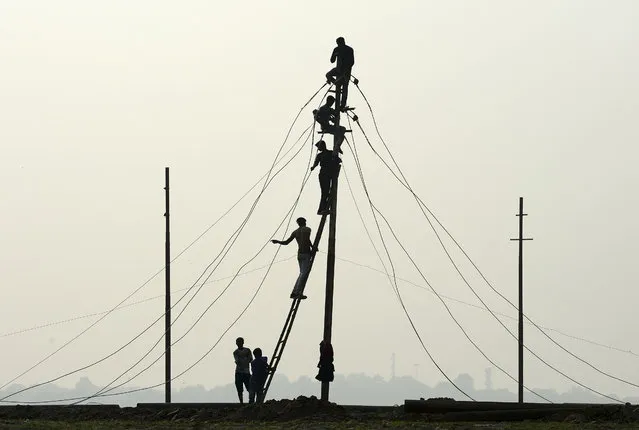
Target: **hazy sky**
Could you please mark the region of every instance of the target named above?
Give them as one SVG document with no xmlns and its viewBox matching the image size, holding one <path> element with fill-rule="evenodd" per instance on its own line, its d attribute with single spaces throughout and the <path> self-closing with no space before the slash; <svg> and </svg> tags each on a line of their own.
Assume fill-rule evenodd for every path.
<svg viewBox="0 0 639 430">
<path fill-rule="evenodd" d="M 526 243 L 525 310 L 538 324 L 627 350 L 638 350 L 636 317 L 639 235 L 633 214 L 639 209 L 637 157 L 639 6 L 635 1 L 400 1 L 301 2 L 297 1 L 43 1 L 5 0 L 0 3 L 0 139 L 1 281 L 0 324 L 4 333 L 112 308 L 164 265 L 164 166 L 171 167 L 172 255 L 176 255 L 236 201 L 268 169 L 295 114 L 323 83 L 335 37 L 342 35 L 355 50 L 355 73 L 373 106 L 381 131 L 412 186 L 462 245 L 497 289 L 515 302 L 517 292 L 517 228 L 518 197 L 525 197 L 526 231 L 535 240 Z M 442 378 L 418 343 L 385 275 L 338 259 L 335 285 L 334 342 L 336 371 L 390 375 L 391 354 L 395 352 L 397 373 L 415 375 L 430 385 Z M 356 132 L 355 137 L 372 198 L 386 216 L 432 286 L 441 294 L 475 304 L 480 304 L 454 270 L 410 194 L 400 188 Z M 298 270 L 294 258 L 275 265 L 251 307 L 205 360 L 173 384 L 217 385 L 232 382 L 234 338 L 242 334 L 250 347 L 261 346 L 270 357 L 291 301 L 288 296 Z M 164 312 L 162 298 L 117 311 L 18 382 L 35 383 L 98 360 L 131 339 Z M 491 366 L 469 343 L 432 292 L 400 282 L 405 303 L 428 349 L 451 378 L 466 371 L 482 382 L 485 368 Z M 237 243 L 211 280 L 231 275 L 267 242 L 297 195 L 311 150 L 310 145 L 274 180 Z M 173 374 L 179 373 L 207 351 L 242 310 L 258 286 L 263 271 L 240 277 L 173 351 Z M 280 370 L 291 377 L 314 374 L 323 324 L 325 255 L 314 270 Z M 96 317 L 2 338 L 2 383 L 7 382 L 87 327 Z M 198 278 L 248 212 L 254 193 L 172 265 L 174 301 Z M 452 313 L 491 359 L 517 376 L 517 344 L 487 312 L 449 301 Z M 575 379 L 605 393 L 636 396 L 637 390 L 601 375 L 560 350 L 530 327 L 525 341 L 537 354 Z M 337 256 L 381 269 L 341 175 Z M 550 333 L 566 347 L 603 370 L 639 384 L 637 357 Z M 103 385 L 132 365 L 163 333 L 163 319 L 128 348 L 107 361 L 80 373 Z M 174 326 L 174 340 L 183 334 L 228 283 L 207 283 Z M 573 383 L 528 356 L 525 381 L 532 387 L 569 388 Z M 516 311 L 496 296 L 455 250 L 449 249 L 469 282 L 495 311 L 515 315 Z M 319 186 L 314 172 L 294 214 L 306 216 L 315 231 Z M 388 233 L 384 230 L 398 276 L 426 285 Z M 376 232 L 348 149 L 343 162 L 369 230 Z M 353 86 L 350 100 L 370 138 L 376 136 L 363 100 Z M 130 300 L 135 301 L 163 294 L 164 282 L 161 274 Z M 162 360 L 133 382 L 139 386 L 163 381 Z M 295 139 L 312 121 L 310 111 L 319 97 L 305 110 L 293 131 Z M 247 269 L 267 264 L 278 247 L 270 244 Z M 495 370 L 494 384 L 515 390 L 513 381 Z M 295 256 L 294 245 L 281 249 L 277 259 Z M 145 363 L 162 352 L 163 341 Z M 59 383 L 74 385 L 77 375 Z M 504 320 L 515 331 L 516 321 Z"/>
</svg>

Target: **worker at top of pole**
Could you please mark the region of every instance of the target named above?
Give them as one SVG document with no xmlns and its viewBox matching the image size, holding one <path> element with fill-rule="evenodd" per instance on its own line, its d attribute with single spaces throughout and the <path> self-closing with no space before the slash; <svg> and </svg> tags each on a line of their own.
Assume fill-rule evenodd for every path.
<svg viewBox="0 0 639 430">
<path fill-rule="evenodd" d="M 332 69 L 326 74 L 327 82 L 335 84 L 341 90 L 341 94 L 340 105 L 336 107 L 344 112 L 347 108 L 348 86 L 351 75 L 351 71 L 354 64 L 354 49 L 347 45 L 343 37 L 338 37 L 336 40 L 337 45 L 333 51 L 330 59 L 331 63 L 336 63 L 336 67 Z"/>
</svg>

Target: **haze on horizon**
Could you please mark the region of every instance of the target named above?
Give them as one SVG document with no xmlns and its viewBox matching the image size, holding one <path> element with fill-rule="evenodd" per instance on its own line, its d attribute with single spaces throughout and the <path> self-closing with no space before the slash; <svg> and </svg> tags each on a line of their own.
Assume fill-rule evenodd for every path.
<svg viewBox="0 0 639 430">
<path fill-rule="evenodd" d="M 639 231 L 632 216 L 639 207 L 637 157 L 639 4 L 629 1 L 568 0 L 561 2 L 454 1 L 350 2 L 309 3 L 280 0 L 266 2 L 154 1 L 91 3 L 75 0 L 53 2 L 8 0 L 0 3 L 0 180 L 1 283 L 0 324 L 3 333 L 111 309 L 164 265 L 164 166 L 171 168 L 171 211 L 173 256 L 190 244 L 267 171 L 295 114 L 323 82 L 336 36 L 343 36 L 355 50 L 354 74 L 371 103 L 381 131 L 409 182 L 499 291 L 514 302 L 517 292 L 516 216 L 519 196 L 525 197 L 526 235 L 535 239 L 525 245 L 525 311 L 537 324 L 627 351 L 637 351 L 636 288 Z M 388 375 L 395 352 L 397 375 L 413 375 L 418 364 L 420 381 L 433 386 L 443 379 L 416 339 L 385 275 L 340 259 L 337 263 L 333 338 L 336 372 Z M 454 271 L 410 194 L 401 188 L 356 133 L 364 173 L 374 202 L 381 208 L 433 287 L 442 295 L 476 305 L 481 304 Z M 260 346 L 270 357 L 290 303 L 288 296 L 298 270 L 295 260 L 276 262 L 251 307 L 203 361 L 173 384 L 215 386 L 232 382 L 234 337 L 245 336 L 249 348 Z M 114 312 L 80 338 L 16 382 L 30 385 L 90 363 L 120 347 L 164 312 L 161 297 Z M 423 288 L 400 281 L 400 290 L 426 347 L 451 377 L 465 373 L 480 381 L 489 363 L 470 345 L 436 297 Z M 230 276 L 268 241 L 295 198 L 310 155 L 311 144 L 273 181 L 237 243 L 211 279 Z M 241 276 L 173 351 L 173 374 L 179 373 L 209 350 L 247 303 L 260 282 L 263 270 Z M 315 374 L 323 323 L 325 258 L 320 258 L 307 287 L 309 299 L 303 304 L 280 368 L 290 378 Z M 97 316 L 0 338 L 3 354 L 0 384 L 9 381 L 85 329 Z M 174 301 L 196 280 L 249 210 L 254 192 L 171 266 Z M 487 312 L 450 300 L 451 311 L 483 350 L 512 375 L 517 375 L 517 344 Z M 604 393 L 637 397 L 637 389 L 604 376 L 563 352 L 528 325 L 525 344 L 546 360 L 579 381 Z M 354 206 L 344 175 L 340 183 L 338 257 L 382 270 Z M 639 384 L 638 356 L 548 332 L 571 351 L 609 373 Z M 97 385 L 109 383 L 148 350 L 163 333 L 162 321 L 114 358 L 56 383 L 72 387 L 81 375 Z M 205 286 L 173 327 L 173 339 L 183 334 L 227 284 L 220 280 Z M 527 355 L 526 383 L 563 392 L 575 385 Z M 473 287 L 494 311 L 515 317 L 515 311 L 492 292 L 456 250 L 452 254 Z M 313 172 L 296 211 L 316 230 L 319 187 Z M 389 235 L 385 234 L 398 276 L 426 288 L 426 284 Z M 344 168 L 370 232 L 375 231 L 350 152 L 345 150 Z M 374 145 L 382 149 L 363 101 L 353 86 L 349 97 Z M 133 383 L 138 386 L 161 383 L 164 373 L 162 359 Z M 135 302 L 164 294 L 162 274 L 130 299 Z M 516 391 L 515 383 L 495 369 L 493 386 Z M 277 248 L 271 244 L 247 269 L 268 264 Z M 296 138 L 311 122 L 310 106 L 302 115 L 291 135 Z M 282 248 L 277 259 L 293 257 L 294 247 Z M 162 341 L 144 363 L 162 354 Z M 502 320 L 515 331 L 516 320 Z"/>
</svg>

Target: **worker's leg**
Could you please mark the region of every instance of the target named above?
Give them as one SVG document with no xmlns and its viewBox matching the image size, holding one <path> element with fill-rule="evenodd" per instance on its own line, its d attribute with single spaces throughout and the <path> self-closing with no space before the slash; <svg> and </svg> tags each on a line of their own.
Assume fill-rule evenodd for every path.
<svg viewBox="0 0 639 430">
<path fill-rule="evenodd" d="M 318 211 L 318 214 L 322 214 L 329 209 L 330 194 L 331 180 L 331 176 L 329 172 L 329 174 L 320 172 L 319 179 L 321 191 L 320 203 Z"/>
<path fill-rule="evenodd" d="M 256 402 L 259 403 L 263 403 L 264 399 L 264 393 L 263 395 L 264 387 L 265 383 L 263 381 L 262 383 L 257 385 L 256 390 Z"/>
<path fill-rule="evenodd" d="M 244 373 L 243 376 L 243 383 L 246 390 L 249 394 L 250 396 L 250 374 L 248 373 Z"/>
<path fill-rule="evenodd" d="M 297 279 L 293 290 L 291 294 L 291 297 L 302 295 L 305 281 L 305 279 L 308 275 L 310 268 L 310 264 L 311 254 L 298 254 L 298 261 L 300 272 Z"/>
<path fill-rule="evenodd" d="M 337 76 L 339 72 L 338 72 L 337 68 L 333 68 L 328 72 L 326 74 L 327 83 L 335 83 L 336 79 Z"/>
<path fill-rule="evenodd" d="M 343 75 L 343 79 L 340 81 L 341 91 L 340 109 L 344 109 L 347 105 L 348 91 L 348 87 L 350 80 L 350 70 Z"/>
<path fill-rule="evenodd" d="M 250 381 L 249 398 L 249 404 L 251 404 L 255 402 L 256 392 L 256 385 L 253 377 L 252 376 Z"/>
<path fill-rule="evenodd" d="M 345 136 L 346 128 L 340 125 L 338 130 L 335 134 L 335 147 L 338 151 L 339 153 L 343 153 L 341 146 L 344 140 Z"/>
<path fill-rule="evenodd" d="M 243 404 L 243 378 L 241 373 L 237 372 L 235 374 L 235 384 L 238 395 L 238 398 L 241 404 Z"/>
</svg>

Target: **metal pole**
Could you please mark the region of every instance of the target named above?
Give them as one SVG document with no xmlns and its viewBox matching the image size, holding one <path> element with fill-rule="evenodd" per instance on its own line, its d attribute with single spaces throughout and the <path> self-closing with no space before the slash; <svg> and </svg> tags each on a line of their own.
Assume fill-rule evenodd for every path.
<svg viewBox="0 0 639 430">
<path fill-rule="evenodd" d="M 334 281 L 335 257 L 336 231 L 338 182 L 339 168 L 335 169 L 331 187 L 330 204 L 329 234 L 327 260 L 326 290 L 325 305 L 324 330 L 323 340 L 325 344 L 332 344 L 332 323 L 333 303 Z M 341 85 L 335 85 L 335 108 L 336 112 L 335 123 L 336 130 L 338 130 L 340 125 L 340 109 L 341 89 Z M 322 381 L 321 388 L 321 400 L 329 401 L 329 382 Z M 333 157 L 336 158 L 339 156 L 338 151 L 338 133 L 334 134 Z"/>
<path fill-rule="evenodd" d="M 521 405 L 524 402 L 523 395 L 524 373 L 523 368 L 523 290 L 523 197 L 520 197 L 519 202 L 519 252 L 518 273 L 519 295 L 519 316 L 518 339 L 519 337 L 518 348 L 519 374 L 518 377 L 519 382 L 518 391 L 518 400 Z"/>
<path fill-rule="evenodd" d="M 165 240 L 165 403 L 171 403 L 171 311 L 170 288 L 170 238 L 169 187 L 169 168 L 165 166 L 165 220 L 166 224 L 165 229 L 166 233 Z"/>
<path fill-rule="evenodd" d="M 519 217 L 519 237 L 516 239 L 511 239 L 519 242 L 518 271 L 518 284 L 519 302 L 518 307 L 519 311 L 518 330 L 518 366 L 519 370 L 518 381 L 518 401 L 521 405 L 524 401 L 524 386 L 524 326 L 523 321 L 524 317 L 523 306 L 523 242 L 526 240 L 532 240 L 532 238 L 523 238 L 523 217 L 528 215 L 523 212 L 523 197 L 519 197 L 519 213 L 515 215 Z"/>
</svg>

